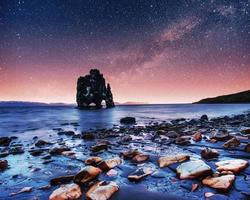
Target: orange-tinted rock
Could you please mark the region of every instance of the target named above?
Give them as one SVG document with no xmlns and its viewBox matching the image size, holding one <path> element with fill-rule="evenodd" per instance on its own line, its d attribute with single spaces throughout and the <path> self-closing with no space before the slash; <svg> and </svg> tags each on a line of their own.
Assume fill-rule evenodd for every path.
<svg viewBox="0 0 250 200">
<path fill-rule="evenodd" d="M 208 177 L 202 180 L 202 182 L 203 184 L 208 186 L 212 188 L 218 189 L 227 190 L 230 188 L 233 183 L 235 179 L 235 175 L 222 175 L 224 176 L 214 177 Z"/>
<path fill-rule="evenodd" d="M 248 161 L 240 159 L 231 159 L 233 160 L 229 160 L 221 161 L 214 164 L 217 166 L 217 170 L 220 171 L 231 171 L 237 174 L 238 173 L 243 170 L 248 166 Z"/>
<path fill-rule="evenodd" d="M 188 160 L 190 157 L 188 155 L 184 154 L 178 154 L 180 155 L 165 156 L 161 157 L 158 159 L 158 163 L 161 168 L 164 167 L 166 167 L 174 163 L 182 162 Z"/>
<path fill-rule="evenodd" d="M 81 189 L 77 184 L 73 183 L 71 184 L 63 185 L 61 186 L 57 189 L 49 196 L 49 200 L 76 200 L 80 198 L 82 194 Z"/>
<path fill-rule="evenodd" d="M 225 148 L 234 148 L 239 146 L 240 144 L 240 140 L 234 137 L 233 138 L 224 143 L 223 146 Z"/>
<path fill-rule="evenodd" d="M 202 134 L 200 132 L 196 132 L 192 137 L 192 139 L 196 142 L 203 140 L 202 139 Z"/>
<path fill-rule="evenodd" d="M 122 160 L 118 157 L 114 157 L 116 158 L 113 158 L 103 161 L 98 164 L 98 167 L 104 171 L 107 171 L 115 167 L 120 164 L 121 164 Z"/>
<path fill-rule="evenodd" d="M 76 174 L 74 178 L 74 182 L 80 184 L 78 183 L 82 183 L 83 184 L 93 180 L 96 179 L 101 172 L 102 171 L 98 168 L 91 166 L 88 166 L 84 167 L 81 171 Z"/>
<path fill-rule="evenodd" d="M 208 148 L 204 148 L 206 149 L 202 149 L 201 154 L 202 158 L 206 159 L 210 159 L 215 158 L 219 156 L 219 152 L 217 150 Z"/>
<path fill-rule="evenodd" d="M 141 153 L 137 150 L 130 150 L 128 151 L 122 152 L 121 155 L 122 157 L 123 155 L 124 159 L 131 159 L 137 155 Z"/>
<path fill-rule="evenodd" d="M 90 157 L 84 161 L 86 165 L 88 165 L 97 166 L 102 160 L 102 158 L 97 156 L 92 156 L 94 157 Z"/>
<path fill-rule="evenodd" d="M 92 200 L 108 200 L 113 194 L 119 190 L 119 186 L 114 182 L 113 182 L 102 181 L 97 183 L 90 188 L 86 194 L 87 199 Z"/>
<path fill-rule="evenodd" d="M 210 167 L 203 161 L 202 160 L 199 160 L 195 161 L 191 161 L 183 163 L 176 168 L 178 176 L 179 174 L 180 179 L 189 179 L 196 178 L 210 174 L 212 171 Z"/>
<path fill-rule="evenodd" d="M 142 162 L 144 162 L 149 159 L 149 155 L 145 154 L 139 154 L 135 156 L 134 156 L 132 160 L 132 161 L 137 163 Z"/>
</svg>

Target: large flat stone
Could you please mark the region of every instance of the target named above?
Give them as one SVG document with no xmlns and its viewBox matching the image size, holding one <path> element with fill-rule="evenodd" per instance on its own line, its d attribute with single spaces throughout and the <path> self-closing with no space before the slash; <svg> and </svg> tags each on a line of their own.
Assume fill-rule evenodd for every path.
<svg viewBox="0 0 250 200">
<path fill-rule="evenodd" d="M 183 163 L 176 168 L 178 176 L 179 174 L 180 179 L 189 179 L 196 178 L 198 177 L 207 175 L 211 173 L 212 171 L 210 167 L 203 161 L 202 160 L 198 160 L 196 161 L 191 161 L 184 163 Z"/>
</svg>

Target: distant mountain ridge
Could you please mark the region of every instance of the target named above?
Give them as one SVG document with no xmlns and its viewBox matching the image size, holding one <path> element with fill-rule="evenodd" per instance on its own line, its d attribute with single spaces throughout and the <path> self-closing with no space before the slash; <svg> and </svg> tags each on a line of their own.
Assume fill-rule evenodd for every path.
<svg viewBox="0 0 250 200">
<path fill-rule="evenodd" d="M 224 103 L 250 103 L 250 90 L 246 90 L 248 91 L 244 91 L 232 94 L 224 95 L 211 98 L 206 98 L 201 100 L 197 102 L 194 103 L 197 104 L 207 104 Z"/>
<path fill-rule="evenodd" d="M 0 107 L 21 107 L 38 106 L 66 106 L 73 105 L 73 104 L 57 103 L 47 103 L 37 102 L 21 101 L 0 101 Z"/>
</svg>

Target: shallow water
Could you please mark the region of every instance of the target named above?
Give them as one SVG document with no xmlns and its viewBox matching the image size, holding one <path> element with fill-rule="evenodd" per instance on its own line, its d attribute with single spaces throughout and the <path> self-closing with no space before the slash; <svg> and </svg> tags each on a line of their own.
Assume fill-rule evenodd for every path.
<svg viewBox="0 0 250 200">
<path fill-rule="evenodd" d="M 216 117 L 237 114 L 250 110 L 250 104 L 174 104 L 166 104 L 164 105 L 140 105 L 118 106 L 112 109 L 92 110 L 79 110 L 72 106 L 29 107 L 0 107 L 0 136 L 10 135 L 27 136 L 31 134 L 41 136 L 50 133 L 52 128 L 61 128 L 66 129 L 71 126 L 74 122 L 79 124 L 78 130 L 81 131 L 87 130 L 91 128 L 95 129 L 98 128 L 107 128 L 119 123 L 120 118 L 127 116 L 131 116 L 136 117 L 138 124 L 143 124 L 151 122 L 175 119 L 178 118 L 199 118 L 201 115 L 206 114 L 210 117 Z"/>
</svg>

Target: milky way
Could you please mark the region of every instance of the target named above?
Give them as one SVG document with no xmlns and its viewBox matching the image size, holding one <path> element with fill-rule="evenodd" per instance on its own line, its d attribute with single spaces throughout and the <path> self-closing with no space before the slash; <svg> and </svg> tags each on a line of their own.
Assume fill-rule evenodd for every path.
<svg viewBox="0 0 250 200">
<path fill-rule="evenodd" d="M 135 101 L 154 103 L 192 102 L 205 97 L 236 92 L 250 88 L 250 1 L 210 0 L 171 1 L 165 0 L 126 0 L 122 1 L 114 0 L 73 0 L 22 0 L 18 1 L 0 0 L 0 100 L 20 100 L 54 102 L 74 102 L 76 82 L 78 76 L 86 74 L 90 68 L 99 68 L 111 84 L 116 102 Z"/>
</svg>

